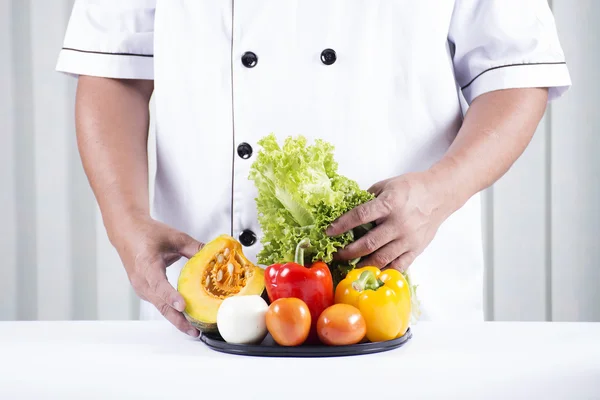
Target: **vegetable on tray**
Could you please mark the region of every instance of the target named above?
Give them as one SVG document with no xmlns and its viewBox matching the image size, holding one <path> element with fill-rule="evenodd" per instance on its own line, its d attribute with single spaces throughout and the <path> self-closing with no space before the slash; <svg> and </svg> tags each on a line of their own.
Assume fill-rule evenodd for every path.
<svg viewBox="0 0 600 400">
<path fill-rule="evenodd" d="M 290 297 L 288 298 L 281 298 L 271 303 L 266 314 L 266 323 L 268 330 L 275 342 L 282 346 L 298 346 L 304 343 L 308 338 L 312 321 L 310 311 L 305 302 L 298 298 Z"/>
<path fill-rule="evenodd" d="M 264 299 L 260 295 L 230 296 L 222 302 L 218 310 L 217 317 L 217 324 L 218 330 L 221 336 L 226 342 L 236 344 L 260 344 L 267 337 L 266 314 L 269 307 Z"/>
<path fill-rule="evenodd" d="M 369 341 L 375 342 L 395 339 L 405 334 L 409 326 L 411 314 L 411 294 L 409 285 L 402 273 L 393 269 L 387 269 L 383 271 L 376 267 L 370 266 L 352 270 L 342 282 L 336 287 L 335 302 L 341 304 L 348 304 L 357 308 L 365 318 L 366 324 L 366 336 Z"/>
<path fill-rule="evenodd" d="M 204 334 L 218 333 L 226 342 L 241 345 L 262 343 L 269 333 L 279 346 L 296 346 L 320 343 L 327 346 L 346 346 L 368 341 L 372 342 L 389 341 L 403 336 L 407 331 L 412 317 L 418 316 L 418 302 L 408 274 L 389 269 L 382 271 L 372 266 L 356 268 L 359 259 L 343 262 L 334 259 L 334 254 L 369 231 L 375 225 L 367 224 L 331 238 L 325 232 L 332 222 L 355 207 L 374 198 L 373 194 L 359 188 L 356 182 L 338 174 L 332 145 L 320 139 L 310 146 L 304 137 L 287 137 L 281 147 L 272 133 L 257 143 L 262 147 L 250 169 L 249 178 L 254 181 L 258 192 L 256 203 L 262 234 L 261 242 L 263 246 L 257 256 L 258 264 L 267 265 L 264 270 L 244 257 L 240 243 L 228 235 L 221 235 L 208 243 L 184 265 L 176 287 L 186 301 L 185 317 Z"/>
<path fill-rule="evenodd" d="M 356 344 L 362 341 L 366 334 L 366 323 L 365 319 L 359 310 L 352 305 L 339 303 L 329 307 L 320 314 L 317 325 L 317 331 L 322 344 L 335 346 Z"/>
</svg>

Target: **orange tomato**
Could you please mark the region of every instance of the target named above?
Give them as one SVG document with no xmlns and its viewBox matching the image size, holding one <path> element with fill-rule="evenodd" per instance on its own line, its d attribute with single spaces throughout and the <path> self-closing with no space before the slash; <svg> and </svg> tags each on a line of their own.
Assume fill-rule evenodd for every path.
<svg viewBox="0 0 600 400">
<path fill-rule="evenodd" d="M 346 304 L 336 304 L 329 307 L 322 312 L 317 322 L 317 332 L 320 339 L 324 344 L 336 346 L 343 345 L 350 345 L 358 343 L 366 336 L 366 323 L 365 319 L 361 313 L 356 307 Z"/>
<path fill-rule="evenodd" d="M 290 297 L 288 298 L 281 298 L 271 303 L 266 314 L 266 325 L 269 332 L 277 344 L 284 346 L 297 346 L 303 344 L 306 340 L 309 334 L 311 325 L 311 316 L 309 308 L 305 302 L 297 298 Z"/>
</svg>

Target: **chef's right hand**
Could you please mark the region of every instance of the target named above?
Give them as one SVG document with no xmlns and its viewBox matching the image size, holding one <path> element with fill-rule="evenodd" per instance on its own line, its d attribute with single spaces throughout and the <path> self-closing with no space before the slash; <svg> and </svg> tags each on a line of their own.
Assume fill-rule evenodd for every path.
<svg viewBox="0 0 600 400">
<path fill-rule="evenodd" d="M 183 298 L 167 280 L 166 268 L 182 257 L 190 258 L 198 252 L 203 245 L 188 235 L 170 227 L 149 217 L 142 217 L 123 224 L 119 238 L 113 242 L 124 265 L 130 281 L 136 293 L 140 298 L 153 304 L 165 318 L 181 331 L 193 337 L 197 337 L 199 333 L 185 318 L 182 313 L 186 306 Z"/>
</svg>

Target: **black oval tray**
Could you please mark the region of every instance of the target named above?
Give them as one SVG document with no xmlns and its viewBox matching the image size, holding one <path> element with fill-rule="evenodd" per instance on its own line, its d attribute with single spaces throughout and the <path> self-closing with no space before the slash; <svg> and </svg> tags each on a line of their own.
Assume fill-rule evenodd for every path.
<svg viewBox="0 0 600 400">
<path fill-rule="evenodd" d="M 226 342 L 217 334 L 201 334 L 200 340 L 213 350 L 225 353 L 240 355 L 266 357 L 334 357 L 360 355 L 377 353 L 399 348 L 412 338 L 412 333 L 410 327 L 405 334 L 399 338 L 387 341 L 379 342 L 366 342 L 353 345 L 337 346 L 315 345 L 304 345 L 293 347 L 280 346 L 273 339 L 269 333 L 262 343 L 255 345 L 230 344 Z"/>
</svg>

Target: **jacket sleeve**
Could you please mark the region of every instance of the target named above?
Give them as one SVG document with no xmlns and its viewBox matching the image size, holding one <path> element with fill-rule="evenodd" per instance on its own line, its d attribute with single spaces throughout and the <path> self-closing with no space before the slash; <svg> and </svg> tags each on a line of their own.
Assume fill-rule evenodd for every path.
<svg viewBox="0 0 600 400">
<path fill-rule="evenodd" d="M 564 54 L 560 44 L 554 17 L 546 0 L 456 0 L 449 31 L 449 41 L 453 50 L 453 60 L 456 78 L 466 100 L 469 105 L 477 96 L 490 91 L 512 88 L 543 87 L 549 88 L 549 99 L 552 100 L 562 95 L 570 86 L 571 82 Z"/>
<path fill-rule="evenodd" d="M 56 70 L 75 76 L 84 75 L 129 79 L 153 79 L 154 71 L 153 57 L 154 15 L 156 0 L 75 0 L 67 28 L 62 48 L 59 53 Z"/>
</svg>

